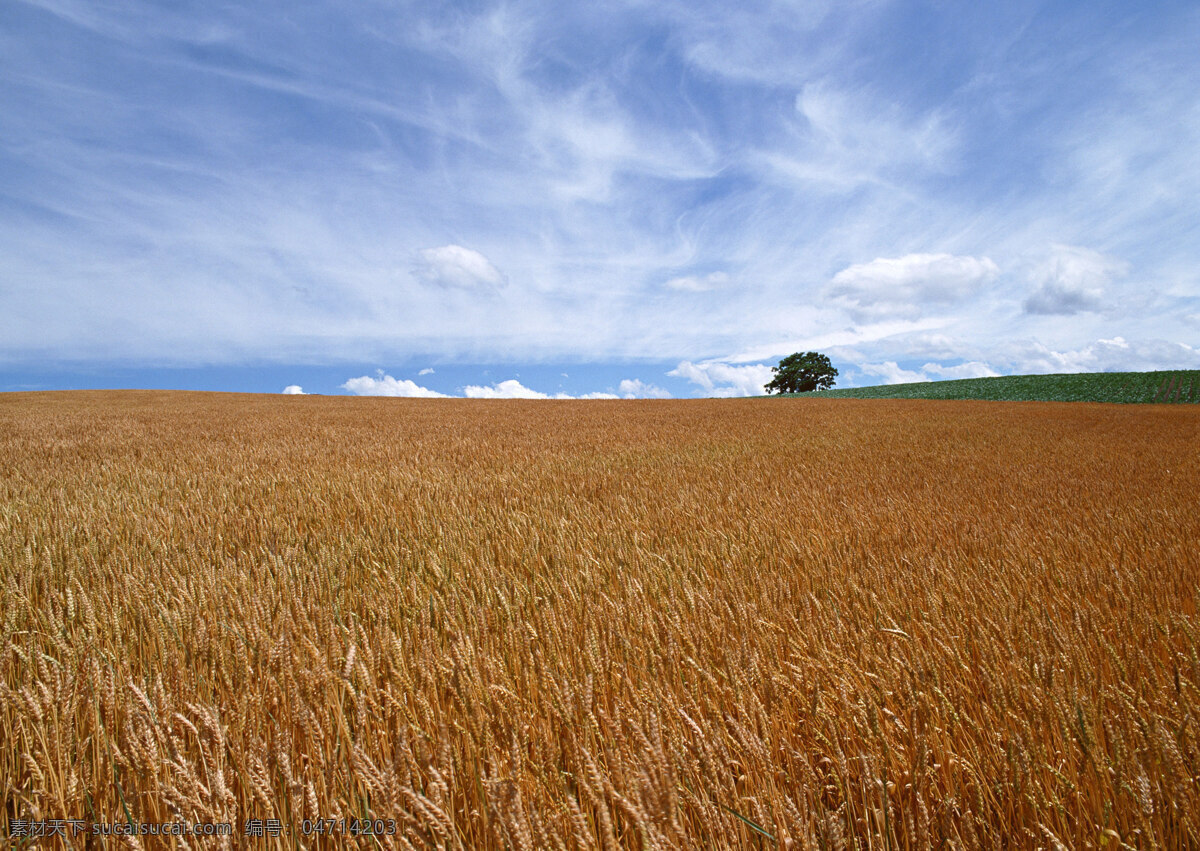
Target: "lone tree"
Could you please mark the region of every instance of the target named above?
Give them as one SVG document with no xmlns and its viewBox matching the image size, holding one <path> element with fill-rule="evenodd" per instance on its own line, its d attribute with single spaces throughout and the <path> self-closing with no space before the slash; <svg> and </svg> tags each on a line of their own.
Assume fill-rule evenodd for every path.
<svg viewBox="0 0 1200 851">
<path fill-rule="evenodd" d="M 804 353 L 795 353 L 782 359 L 779 365 L 771 368 L 775 376 L 765 387 L 766 393 L 804 393 L 822 389 L 829 389 L 834 385 L 838 370 L 834 368 L 826 355 L 811 351 Z"/>
</svg>

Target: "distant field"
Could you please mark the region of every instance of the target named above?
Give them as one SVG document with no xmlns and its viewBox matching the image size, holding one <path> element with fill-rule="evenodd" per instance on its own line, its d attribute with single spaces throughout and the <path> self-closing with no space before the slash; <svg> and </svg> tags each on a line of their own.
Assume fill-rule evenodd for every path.
<svg viewBox="0 0 1200 851">
<path fill-rule="evenodd" d="M 131 839 L 132 846 L 495 848 L 1200 848 L 1200 510 L 1200 408 L 829 400 L 491 401 L 249 396 L 132 391 L 0 395 L 0 832 L 17 848 L 22 820 L 79 819 L 86 823 L 229 823 L 232 836 L 205 840 Z M 246 819 L 279 819 L 282 837 L 245 839 Z"/>
<path fill-rule="evenodd" d="M 1019 401 L 1072 401 L 1128 403 L 1200 403 L 1200 370 L 1177 371 L 1027 375 L 914 383 L 821 391 L 818 395 L 823 398 L 870 398 Z"/>
</svg>

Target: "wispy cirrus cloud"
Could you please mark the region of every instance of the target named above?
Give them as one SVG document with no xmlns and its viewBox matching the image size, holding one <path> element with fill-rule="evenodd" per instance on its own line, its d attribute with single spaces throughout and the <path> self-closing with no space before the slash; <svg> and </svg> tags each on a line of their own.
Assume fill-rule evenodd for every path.
<svg viewBox="0 0 1200 851">
<path fill-rule="evenodd" d="M 895 103 L 876 98 L 864 91 L 837 90 L 826 83 L 805 83 L 795 98 L 796 121 L 790 129 L 797 142 L 797 151 L 771 150 L 763 153 L 763 161 L 784 178 L 805 185 L 823 186 L 829 191 L 846 192 L 866 184 L 888 185 L 894 181 L 903 182 L 914 168 L 922 172 L 942 173 L 954 170 L 954 152 L 957 142 L 949 123 L 937 108 L 922 114 L 911 114 Z"/>
<path fill-rule="evenodd" d="M 665 282 L 665 286 L 669 289 L 687 292 L 708 292 L 726 286 L 730 280 L 728 274 L 724 272 L 719 271 L 701 275 L 691 275 L 674 277 Z"/>
</svg>

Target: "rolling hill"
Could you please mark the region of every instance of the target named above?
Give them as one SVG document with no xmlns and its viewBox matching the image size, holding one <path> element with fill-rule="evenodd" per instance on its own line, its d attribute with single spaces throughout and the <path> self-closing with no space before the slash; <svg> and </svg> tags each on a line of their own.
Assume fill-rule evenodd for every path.
<svg viewBox="0 0 1200 851">
<path fill-rule="evenodd" d="M 871 399 L 888 398 L 955 400 L 966 399 L 1004 401 L 1072 401 L 1126 403 L 1200 403 L 1200 370 L 1022 375 L 899 384 L 828 390 L 810 394 L 791 394 L 814 397 Z"/>
</svg>

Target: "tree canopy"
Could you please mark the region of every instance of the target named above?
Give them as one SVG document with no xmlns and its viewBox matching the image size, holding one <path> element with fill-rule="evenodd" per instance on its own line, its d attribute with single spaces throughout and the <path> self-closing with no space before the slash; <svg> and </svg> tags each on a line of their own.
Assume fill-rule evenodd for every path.
<svg viewBox="0 0 1200 851">
<path fill-rule="evenodd" d="M 766 393 L 803 393 L 832 388 L 839 371 L 832 366 L 830 359 L 826 355 L 812 351 L 801 354 L 797 352 L 782 359 L 778 366 L 772 367 L 774 377 L 765 387 Z"/>
</svg>

